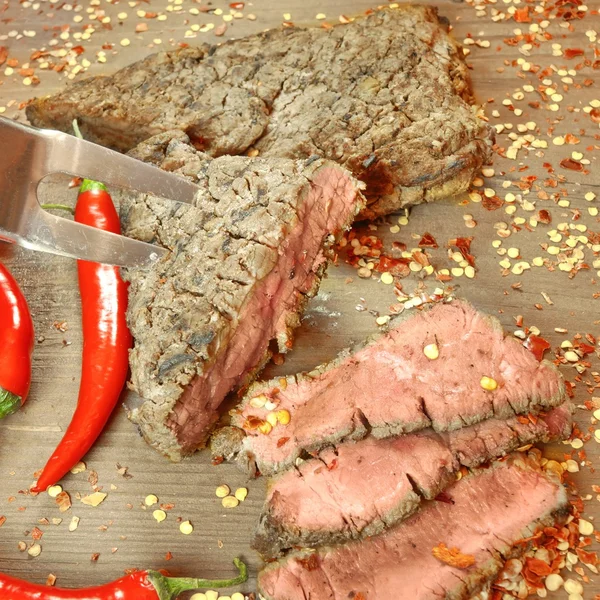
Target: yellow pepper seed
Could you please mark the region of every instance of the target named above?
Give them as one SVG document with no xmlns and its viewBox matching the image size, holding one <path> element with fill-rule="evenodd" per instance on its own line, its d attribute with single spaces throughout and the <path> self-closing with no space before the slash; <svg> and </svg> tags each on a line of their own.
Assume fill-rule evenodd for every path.
<svg viewBox="0 0 600 600">
<path fill-rule="evenodd" d="M 48 488 L 47 492 L 50 497 L 55 498 L 63 491 L 62 487 L 59 485 L 55 485 Z"/>
<path fill-rule="evenodd" d="M 482 388 L 488 391 L 493 391 L 497 389 L 498 385 L 498 383 L 492 378 L 485 376 L 480 379 L 480 384 Z"/>
<path fill-rule="evenodd" d="M 250 400 L 249 404 L 254 408 L 262 408 L 264 407 L 266 402 L 267 402 L 267 397 L 263 394 L 260 395 L 255 397 Z"/>
<path fill-rule="evenodd" d="M 222 499 L 222 504 L 224 508 L 234 508 L 238 506 L 239 504 L 239 500 L 234 496 L 228 496 Z"/>
<path fill-rule="evenodd" d="M 241 502 L 243 502 L 246 498 L 248 494 L 248 489 L 246 488 L 238 488 L 235 492 L 235 498 Z"/>
<path fill-rule="evenodd" d="M 267 435 L 271 432 L 273 428 L 271 424 L 266 421 L 261 423 L 258 427 L 259 430 L 262 434 Z"/>
<path fill-rule="evenodd" d="M 219 486 L 218 486 L 215 491 L 216 496 L 219 498 L 223 498 L 229 495 L 230 491 L 230 487 L 224 484 Z"/>
<path fill-rule="evenodd" d="M 146 497 L 144 501 L 144 502 L 146 506 L 151 506 L 157 503 L 158 503 L 158 498 L 155 494 L 151 494 L 147 496 Z"/>
<path fill-rule="evenodd" d="M 190 535 L 193 531 L 193 526 L 189 521 L 185 521 L 180 524 L 180 532 L 184 534 L 185 535 Z"/>
<path fill-rule="evenodd" d="M 439 356 L 439 349 L 437 345 L 438 344 L 433 343 L 425 346 L 423 351 L 425 356 L 430 360 L 436 360 Z"/>
<path fill-rule="evenodd" d="M 267 423 L 271 425 L 271 427 L 275 427 L 277 425 L 278 419 L 277 421 L 277 416 L 275 412 L 271 412 L 267 414 L 266 419 Z"/>
<path fill-rule="evenodd" d="M 289 411 L 287 410 L 284 409 L 277 411 L 276 416 L 279 423 L 284 426 L 289 424 L 291 419 L 291 415 Z"/>
<path fill-rule="evenodd" d="M 160 523 L 161 522 L 165 520 L 167 516 L 166 512 L 162 510 L 157 510 L 153 511 L 153 516 L 156 521 Z"/>
</svg>

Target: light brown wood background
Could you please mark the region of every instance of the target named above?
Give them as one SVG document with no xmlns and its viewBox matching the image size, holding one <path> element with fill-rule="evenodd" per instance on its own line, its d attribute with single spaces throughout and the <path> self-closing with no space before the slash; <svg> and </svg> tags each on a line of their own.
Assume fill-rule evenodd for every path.
<svg viewBox="0 0 600 600">
<path fill-rule="evenodd" d="M 77 398 L 81 344 L 75 262 L 1 245 L 0 258 L 10 266 L 29 300 L 40 342 L 35 347 L 31 398 L 22 412 L 0 422 L 0 515 L 7 518 L 0 530 L 0 570 L 42 583 L 51 572 L 63 587 L 96 584 L 119 577 L 127 567 L 169 568 L 174 574 L 222 577 L 232 572 L 231 558 L 242 555 L 250 564 L 253 576 L 261 563 L 247 545 L 264 497 L 264 481 L 248 481 L 231 465 L 213 467 L 206 452 L 178 464 L 170 464 L 144 443 L 119 407 L 109 426 L 85 461 L 109 496 L 98 509 L 82 505 L 75 496 L 92 492 L 85 473 L 68 476 L 63 482 L 73 501 L 72 509 L 61 515 L 52 499 L 45 494 L 35 498 L 24 494 L 33 480 L 34 471 L 41 468 L 64 432 Z M 413 209 L 409 225 L 393 235 L 388 229 L 395 217 L 379 224 L 376 232 L 388 245 L 397 240 L 416 247 L 412 234 L 433 233 L 442 248 L 431 252 L 435 268 L 453 267 L 444 247 L 450 238 L 472 235 L 478 270 L 475 280 L 454 279 L 455 292 L 498 317 L 509 331 L 514 331 L 514 317 L 523 314 L 526 326 L 536 325 L 555 346 L 577 332 L 600 335 L 595 269 L 580 272 L 573 280 L 565 273 L 542 268 L 503 278 L 491 241 L 495 238 L 494 222 L 511 222 L 502 209 L 490 213 L 479 204 L 461 205 L 457 199 Z M 392 288 L 374 280 L 359 280 L 353 268 L 341 263 L 331 267 L 318 297 L 311 301 L 294 348 L 282 367 L 268 367 L 268 375 L 308 369 L 335 356 L 346 345 L 376 330 L 375 315 L 386 314 L 395 300 Z M 468 34 L 492 42 L 489 49 L 474 47 L 468 58 L 479 100 L 496 99 L 486 110 L 499 109 L 503 117 L 493 123 L 536 121 L 545 133 L 549 118 L 565 117 L 556 130 L 563 134 L 586 127 L 580 146 L 553 147 L 551 143 L 543 159 L 521 152 L 520 161 L 531 168 L 525 173 L 544 177 L 543 161 L 556 165 L 571 152 L 599 142 L 592 137 L 599 130 L 584 113 L 537 111 L 518 101 L 525 113 L 519 118 L 500 104 L 503 98 L 523 84 L 510 66 L 501 74 L 495 69 L 522 56 L 517 49 L 501 43 L 516 26 L 513 21 L 494 23 L 488 18 L 477 18 L 473 6 L 460 2 L 439 2 L 440 12 L 449 18 L 460 41 Z M 112 17 L 113 30 L 99 30 L 83 45 L 91 66 L 88 74 L 109 73 L 149 53 L 153 38 L 162 38 L 162 48 L 182 40 L 191 23 L 222 23 L 221 17 L 210 14 L 190 15 L 189 8 L 207 6 L 184 0 L 182 14 L 168 13 L 168 21 L 148 20 L 149 32 L 135 34 L 136 10 L 164 11 L 168 1 L 134 2 L 100 0 L 97 7 Z M 0 34 L 35 30 L 36 36 L 0 40 L 21 63 L 58 33 L 50 28 L 70 23 L 72 34 L 88 21 L 85 2 L 82 23 L 73 23 L 74 12 L 46 2 L 33 6 L 11 0 L 0 7 Z M 339 14 L 354 15 L 373 5 L 367 0 L 290 0 L 275 2 L 258 0 L 241 11 L 256 14 L 257 20 L 234 19 L 224 37 L 238 37 L 281 24 L 287 12 L 295 23 L 316 23 L 316 13 L 326 13 L 328 22 L 336 22 Z M 571 220 L 571 208 L 583 211 L 580 222 L 597 231 L 598 220 L 589 216 L 584 194 L 591 190 L 600 195 L 596 150 L 584 153 L 593 162 L 588 177 L 566 171 L 570 208 L 558 208 L 553 201 L 537 201 L 537 208 L 550 209 L 554 223 Z M 21 75 L 3 76 L 0 67 L 0 107 L 58 90 L 66 84 L 64 74 L 37 72 L 42 82 L 36 88 L 23 85 Z M 517 246 L 525 259 L 546 254 L 540 249 L 549 227 L 540 226 L 535 232 L 521 232 L 504 242 L 504 247 Z M 224 511 L 213 491 L 220 483 L 250 488 L 248 500 L 235 510 Z M 582 47 L 592 56 L 585 30 L 599 29 L 598 16 L 576 24 L 576 33 L 551 27 L 558 35 L 569 33 L 564 47 Z M 590 486 L 599 480 L 588 467 L 574 477 L 582 495 L 591 494 L 586 510 L 588 517 L 600 516 L 600 506 Z M 158 524 L 141 505 L 146 494 L 156 494 L 162 502 L 176 504 L 165 522 Z M 597 76 L 588 68 L 584 75 L 593 79 L 595 85 L 566 95 L 562 105 L 584 106 L 591 98 L 600 98 Z M 16 548 L 19 541 L 32 542 L 29 533 L 35 525 L 43 531 L 41 556 L 33 559 Z M 407 293 L 422 285 L 431 292 L 439 283 L 414 273 L 402 282 Z M 568 64 L 563 58 L 552 59 L 550 43 L 534 51 L 533 63 Z M 107 42 L 117 43 L 105 64 L 95 62 L 96 52 Z M 196 528 L 190 537 L 180 534 L 176 518 L 190 519 Z M 502 193 L 501 181 L 519 177 L 519 173 L 493 177 L 487 184 Z M 210 31 L 184 41 L 217 43 L 219 39 Z M 598 460 L 598 445 L 592 440 L 584 446 L 592 463 Z M 584 384 L 577 385 L 576 400 L 579 404 L 591 397 Z M 583 431 L 590 427 L 590 414 L 580 410 L 577 417 Z M 13 104 L 3 114 L 23 120 L 25 115 Z M 39 525 L 40 518 L 63 517 L 61 525 Z M 76 532 L 68 532 L 68 524 L 74 514 L 82 519 Z M 471 214 L 479 224 L 474 230 L 465 227 L 464 214 Z M 600 592 L 599 583 L 586 586 L 585 599 Z M 548 453 L 560 458 L 571 447 L 555 446 Z M 129 468 L 130 480 L 118 475 L 116 463 Z M 496 173 L 517 163 L 499 160 L 496 164 Z M 58 194 L 72 203 L 73 192 L 61 187 Z M 228 2 L 214 0 L 210 6 L 229 11 Z M 59 332 L 52 324 L 66 321 L 67 331 Z M 124 10 L 130 17 L 120 24 L 116 15 Z M 576 376 L 572 367 L 563 368 L 566 378 Z M 545 303 L 541 291 L 549 293 L 554 305 Z M 118 44 L 125 36 L 132 41 L 126 49 Z M 569 334 L 554 333 L 554 327 L 567 327 Z M 591 250 L 585 250 L 590 267 L 594 257 Z M 502 134 L 498 141 L 506 148 L 508 139 Z M 516 281 L 523 284 L 519 290 L 510 288 Z M 91 562 L 92 553 L 100 553 L 97 562 Z M 253 590 L 253 579 L 242 589 Z M 165 561 L 166 552 L 172 552 L 172 561 Z"/>
</svg>

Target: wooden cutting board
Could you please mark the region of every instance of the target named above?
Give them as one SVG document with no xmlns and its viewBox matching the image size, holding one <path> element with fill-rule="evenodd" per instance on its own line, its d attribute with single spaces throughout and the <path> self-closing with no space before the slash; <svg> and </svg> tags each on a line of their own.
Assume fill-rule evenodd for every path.
<svg viewBox="0 0 600 600">
<path fill-rule="evenodd" d="M 73 508 L 62 514 L 49 496 L 30 497 L 24 492 L 61 437 L 75 406 L 80 373 L 81 333 L 75 262 L 0 244 L 0 259 L 10 266 L 30 302 L 38 338 L 34 356 L 33 382 L 29 401 L 22 411 L 0 423 L 0 515 L 7 518 L 0 531 L 0 569 L 42 583 L 51 572 L 62 587 L 96 584 L 119 577 L 127 567 L 168 568 L 173 574 L 221 577 L 232 573 L 231 558 L 242 555 L 251 565 L 252 580 L 241 589 L 252 590 L 260 562 L 248 545 L 265 493 L 264 481 L 248 481 L 231 465 L 212 466 L 205 451 L 179 464 L 171 464 L 146 445 L 120 408 L 115 413 L 108 428 L 85 460 L 88 471 L 67 477 L 63 482 L 72 499 Z M 511 216 L 502 207 L 494 212 L 460 198 L 412 209 L 408 225 L 389 231 L 401 214 L 362 231 L 380 237 L 388 249 L 394 241 L 415 247 L 424 231 L 433 234 L 441 248 L 429 251 L 436 270 L 456 266 L 448 256 L 447 241 L 460 236 L 473 236 L 472 250 L 477 264 L 476 278 L 456 277 L 448 284 L 479 308 L 497 316 L 509 331 L 515 331 L 515 317 L 522 315 L 526 326 L 537 326 L 554 347 L 578 333 L 600 335 L 593 250 L 583 247 L 589 268 L 572 278 L 564 271 L 535 267 L 519 275 L 504 272 L 492 240 L 500 240 L 496 228 L 518 216 L 526 219 L 547 208 L 554 222 L 528 232 L 525 228 L 502 240 L 504 248 L 518 248 L 523 261 L 540 256 L 553 259 L 541 246 L 549 243 L 547 232 L 561 222 L 583 224 L 596 231 L 599 220 L 587 212 L 599 202 L 584 199 L 587 192 L 600 193 L 598 170 L 598 127 L 582 109 L 591 100 L 600 96 L 598 72 L 588 67 L 574 77 L 577 84 L 588 78 L 590 84 L 564 93 L 559 75 L 550 77 L 562 99 L 558 112 L 548 111 L 537 92 L 513 103 L 523 114 L 511 111 L 501 102 L 524 84 L 541 85 L 539 77 L 529 73 L 521 80 L 512 61 L 524 60 L 543 69 L 551 65 L 573 67 L 583 60 L 552 56 L 554 42 L 565 48 L 583 48 L 593 61 L 587 31 L 600 28 L 597 15 L 575 23 L 575 32 L 551 24 L 554 39 L 533 50 L 530 58 L 505 41 L 520 25 L 511 20 L 492 22 L 490 10 L 514 8 L 505 2 L 488 5 L 486 17 L 477 17 L 473 5 L 461 2 L 439 2 L 441 14 L 449 18 L 459 41 L 468 36 L 482 43 L 468 46 L 475 89 L 493 124 L 513 124 L 536 123 L 535 137 L 549 142 L 549 149 L 521 150 L 517 160 L 496 159 L 496 174 L 484 184 L 502 197 L 518 188 L 503 189 L 501 182 L 527 176 L 554 178 L 543 165 L 548 163 L 567 179 L 556 188 L 540 187 L 549 194 L 566 190 L 571 205 L 560 207 L 551 199 L 539 199 L 535 187 L 525 199 L 536 203 L 533 212 L 527 204 Z M 77 62 L 90 61 L 89 74 L 111 73 L 159 48 L 169 48 L 178 43 L 217 43 L 225 22 L 224 38 L 241 36 L 280 25 L 284 20 L 308 24 L 338 20 L 339 14 L 356 15 L 372 5 L 361 0 L 253 2 L 238 10 L 245 15 L 226 23 L 221 15 L 198 12 L 208 6 L 230 14 L 228 2 L 199 3 L 157 0 L 150 2 L 89 0 L 82 5 L 26 1 L 0 4 L 0 46 L 9 46 L 9 56 L 21 62 L 12 75 L 0 75 L 0 106 L 6 116 L 25 119 L 17 104 L 33 96 L 56 92 L 67 83 L 66 75 L 37 69 L 40 85 L 24 86 L 28 72 L 18 73 L 36 49 L 62 49 L 67 41 L 84 49 Z M 375 318 L 397 303 L 392 287 L 374 279 L 364 280 L 342 258 L 331 268 L 318 296 L 310 302 L 294 348 L 282 366 L 267 368 L 268 376 L 309 369 L 377 329 Z M 585 513 L 590 518 L 600 516 L 600 507 L 591 486 L 598 482 L 589 466 L 573 477 L 582 496 L 589 495 Z M 224 510 L 215 495 L 215 488 L 221 484 L 249 489 L 248 499 L 235 510 Z M 599 367 L 595 356 L 574 393 L 578 405 L 594 397 L 592 372 Z M 84 505 L 76 497 L 93 491 L 87 479 L 96 475 L 108 497 L 97 509 Z M 559 168 L 559 163 L 575 149 L 591 161 L 588 175 Z M 420 272 L 401 280 L 407 295 L 420 288 L 432 292 L 440 283 Z M 165 522 L 157 524 L 143 500 L 154 493 L 161 502 L 174 505 Z M 41 555 L 34 559 L 18 549 L 19 541 L 31 542 L 34 526 L 43 531 Z M 75 193 L 64 186 L 46 185 L 41 195 L 73 203 Z M 551 138 L 570 133 L 581 139 L 578 145 L 555 146 Z M 593 431 L 590 413 L 579 409 L 576 416 L 582 432 Z M 592 467 L 598 459 L 598 446 L 593 438 L 584 447 Z M 548 455 L 562 460 L 572 447 L 560 444 L 548 449 Z M 188 537 L 179 532 L 178 519 L 191 520 L 195 531 Z M 585 599 L 600 593 L 600 583 L 586 585 Z M 97 28 L 88 40 L 78 38 L 87 23 Z M 508 129 L 498 137 L 499 146 L 509 147 Z M 67 527 L 73 516 L 80 517 L 79 527 L 71 533 Z M 562 369 L 569 381 L 578 375 L 571 365 Z M 137 17 L 137 10 L 157 13 L 155 18 Z M 216 26 L 207 32 L 193 30 L 209 22 Z M 109 16 L 111 29 L 98 21 Z M 140 24 L 147 25 L 148 31 L 135 33 Z M 469 214 L 478 225 L 467 228 Z M 539 100 L 541 109 L 528 105 Z M 590 11 L 599 5 L 590 1 Z M 548 126 L 556 130 L 548 137 Z"/>
</svg>

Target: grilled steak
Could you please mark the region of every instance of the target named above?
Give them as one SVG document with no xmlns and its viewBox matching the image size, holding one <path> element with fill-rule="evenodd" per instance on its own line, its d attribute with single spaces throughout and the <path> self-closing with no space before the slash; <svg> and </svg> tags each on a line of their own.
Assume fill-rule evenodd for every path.
<svg viewBox="0 0 600 600">
<path fill-rule="evenodd" d="M 130 414 L 150 444 L 174 460 L 202 445 L 219 415 L 218 408 L 229 391 L 246 383 L 266 360 L 270 340 L 276 339 L 282 353 L 290 346 L 292 329 L 298 325 L 298 315 L 309 296 L 315 293 L 326 264 L 329 247 L 365 203 L 350 174 L 335 164 L 318 159 L 309 161 L 236 157 L 223 157 L 213 160 L 192 147 L 186 135 L 179 131 L 159 135 L 140 145 L 132 155 L 196 180 L 201 187 L 195 206 L 177 204 L 144 195 L 126 200 L 121 213 L 125 234 L 169 248 L 172 252 L 152 269 L 128 269 L 127 276 L 131 283 L 128 321 L 136 343 L 130 358 L 133 388 L 145 401 Z"/>
<path fill-rule="evenodd" d="M 455 301 L 394 320 L 388 332 L 373 339 L 356 351 L 345 350 L 336 360 L 309 373 L 252 385 L 232 423 L 246 433 L 238 459 L 253 468 L 252 462 L 264 474 L 272 474 L 290 466 L 304 452 L 320 451 L 326 444 L 336 444 L 344 440 L 364 438 L 369 431 L 379 439 L 431 427 L 436 431 L 451 431 L 491 418 L 509 418 L 517 414 L 535 413 L 561 404 L 565 397 L 563 380 L 554 365 L 545 361 L 541 363 L 513 337 L 505 336 L 498 320 L 477 312 L 473 306 L 463 301 Z M 287 425 L 277 424 L 266 436 L 261 431 L 260 424 L 267 419 L 269 403 L 262 407 L 266 399 L 277 405 L 277 410 L 288 410 L 292 418 Z M 436 344 L 440 353 L 438 360 L 429 360 L 424 353 L 424 346 Z M 482 377 L 493 378 L 498 388 L 491 391 L 482 388 Z"/>
<path fill-rule="evenodd" d="M 478 591 L 501 570 L 505 557 L 524 551 L 526 543 L 510 549 L 519 540 L 530 537 L 542 526 L 552 525 L 557 517 L 565 515 L 568 508 L 566 493 L 560 482 L 517 460 L 513 463 L 501 463 L 460 480 L 447 491 L 452 502 L 430 502 L 413 516 L 384 534 L 344 545 L 323 548 L 315 552 L 303 551 L 268 565 L 258 576 L 259 590 L 266 600 L 333 600 L 359 598 L 366 600 L 396 600 L 400 598 L 415 600 L 465 600 Z M 434 557 L 433 550 L 441 544 L 474 558 L 474 564 L 465 568 L 456 568 Z"/>
<path fill-rule="evenodd" d="M 571 406 L 567 403 L 532 422 L 525 419 L 523 424 L 516 417 L 507 421 L 493 419 L 453 432 L 441 434 L 428 430 L 400 437 L 381 440 L 370 437 L 355 443 L 350 442 L 321 451 L 317 457 L 304 462 L 295 469 L 290 469 L 270 482 L 265 504 L 252 545 L 266 558 L 271 558 L 288 549 L 299 546 L 312 547 L 378 534 L 391 525 L 406 518 L 416 510 L 424 499 L 431 500 L 452 483 L 460 466 L 472 467 L 494 459 L 525 444 L 563 439 L 570 435 L 572 424 Z"/>
<path fill-rule="evenodd" d="M 124 151 L 153 135 L 172 129 L 186 130 L 195 146 L 213 156 L 243 153 L 252 148 L 269 157 L 307 158 L 314 154 L 339 162 L 368 184 L 369 207 L 361 215 L 370 218 L 410 205 L 452 195 L 465 189 L 480 166 L 491 158 L 492 131 L 476 114 L 462 51 L 447 33 L 447 22 L 438 18 L 434 7 L 413 6 L 379 11 L 334 28 L 283 28 L 213 46 L 206 45 L 155 54 L 110 76 L 92 78 L 76 83 L 60 94 L 31 102 L 26 111 L 31 124 L 71 131 L 72 119 L 77 118 L 85 138 Z"/>
</svg>

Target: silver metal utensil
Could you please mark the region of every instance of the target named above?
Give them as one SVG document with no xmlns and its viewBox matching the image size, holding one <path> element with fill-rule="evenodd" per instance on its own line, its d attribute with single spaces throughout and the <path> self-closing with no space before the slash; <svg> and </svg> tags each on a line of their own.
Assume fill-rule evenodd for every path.
<svg viewBox="0 0 600 600">
<path fill-rule="evenodd" d="M 27 248 L 73 258 L 121 266 L 148 266 L 162 257 L 167 250 L 160 247 L 94 228 L 51 214 L 42 209 L 37 198 L 38 183 L 49 174 L 59 172 L 100 181 L 106 184 L 134 190 L 178 202 L 192 203 L 198 187 L 184 178 L 111 150 L 58 131 L 37 129 L 0 117 L 0 240 L 12 242 Z"/>
</svg>

